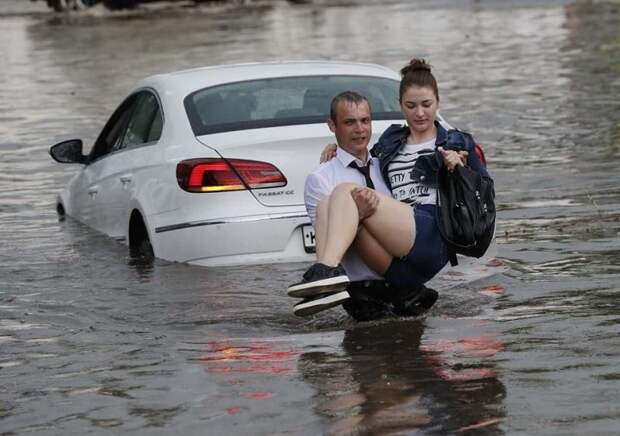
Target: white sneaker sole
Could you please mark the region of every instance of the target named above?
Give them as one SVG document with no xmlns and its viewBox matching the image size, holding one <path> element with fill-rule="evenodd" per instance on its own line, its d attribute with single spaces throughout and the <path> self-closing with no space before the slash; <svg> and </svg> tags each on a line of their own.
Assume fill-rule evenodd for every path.
<svg viewBox="0 0 620 436">
<path fill-rule="evenodd" d="M 319 297 L 313 300 L 299 303 L 294 306 L 294 314 L 298 316 L 308 316 L 341 304 L 350 298 L 348 291 L 343 291 L 334 294 L 330 294 L 323 297 Z"/>
<path fill-rule="evenodd" d="M 287 289 L 287 294 L 291 297 L 300 298 L 304 298 L 325 293 L 336 293 L 345 290 L 349 282 L 348 276 L 341 276 L 325 279 L 312 282 L 296 284 L 291 286 Z"/>
</svg>

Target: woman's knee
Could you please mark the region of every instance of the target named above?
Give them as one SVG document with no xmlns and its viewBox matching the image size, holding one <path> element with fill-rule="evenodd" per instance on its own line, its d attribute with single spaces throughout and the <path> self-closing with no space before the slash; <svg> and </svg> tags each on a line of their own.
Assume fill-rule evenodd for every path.
<svg viewBox="0 0 620 436">
<path fill-rule="evenodd" d="M 335 186 L 332 192 L 332 194 L 336 192 L 350 192 L 354 189 L 361 186 L 357 184 L 348 182 L 344 182 L 339 184 Z"/>
</svg>

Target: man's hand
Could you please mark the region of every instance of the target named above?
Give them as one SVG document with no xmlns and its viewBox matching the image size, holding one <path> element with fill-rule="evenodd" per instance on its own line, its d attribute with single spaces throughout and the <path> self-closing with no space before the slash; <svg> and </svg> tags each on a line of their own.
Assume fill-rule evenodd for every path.
<svg viewBox="0 0 620 436">
<path fill-rule="evenodd" d="M 337 145 L 333 143 L 331 143 L 326 146 L 321 153 L 320 159 L 320 163 L 322 163 L 326 162 L 330 160 L 336 156 Z"/>
<path fill-rule="evenodd" d="M 360 220 L 361 221 L 371 216 L 376 210 L 378 206 L 379 202 L 379 195 L 372 189 L 365 187 L 358 187 L 360 188 L 355 188 L 351 191 L 351 195 L 357 206 Z"/>
<path fill-rule="evenodd" d="M 468 151 L 462 151 L 446 150 L 442 147 L 438 147 L 438 150 L 442 155 L 444 163 L 450 172 L 452 172 L 456 166 L 465 166 L 467 161 Z"/>
</svg>

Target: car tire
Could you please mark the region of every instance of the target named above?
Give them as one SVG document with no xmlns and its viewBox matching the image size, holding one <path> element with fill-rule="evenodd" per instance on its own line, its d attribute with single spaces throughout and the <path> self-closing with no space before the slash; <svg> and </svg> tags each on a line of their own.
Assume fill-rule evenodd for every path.
<svg viewBox="0 0 620 436">
<path fill-rule="evenodd" d="M 134 211 L 131 216 L 129 227 L 129 247 L 131 256 L 148 259 L 154 259 L 154 251 L 143 219 L 141 215 L 138 211 Z"/>
</svg>

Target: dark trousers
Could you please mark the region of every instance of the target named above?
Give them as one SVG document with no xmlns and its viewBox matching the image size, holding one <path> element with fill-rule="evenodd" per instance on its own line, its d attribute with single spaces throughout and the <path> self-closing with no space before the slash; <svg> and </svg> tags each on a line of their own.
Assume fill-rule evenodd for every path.
<svg viewBox="0 0 620 436">
<path fill-rule="evenodd" d="M 359 281 L 350 283 L 347 289 L 351 298 L 342 304 L 348 314 L 357 321 L 368 321 L 391 317 L 418 316 L 430 309 L 437 299 L 437 292 L 421 284 L 402 287 L 393 285 L 385 281 Z"/>
</svg>

